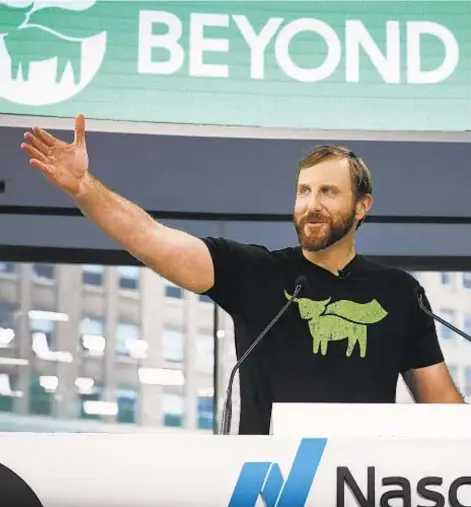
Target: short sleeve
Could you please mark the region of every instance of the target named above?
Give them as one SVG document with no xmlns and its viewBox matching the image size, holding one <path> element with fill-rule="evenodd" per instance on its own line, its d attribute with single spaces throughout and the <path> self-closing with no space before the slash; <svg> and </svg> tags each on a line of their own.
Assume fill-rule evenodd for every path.
<svg viewBox="0 0 471 507">
<path fill-rule="evenodd" d="M 257 291 L 257 283 L 270 264 L 270 257 L 268 249 L 260 245 L 244 244 L 233 240 L 222 238 L 205 237 L 201 238 L 208 248 L 213 261 L 215 281 L 213 287 L 204 293 L 230 314 L 240 314 L 249 306 Z"/>
<path fill-rule="evenodd" d="M 412 369 L 416 369 L 434 365 L 443 362 L 444 358 L 438 339 L 436 329 L 435 320 L 420 307 L 417 299 L 414 294 L 413 309 L 412 307 L 411 316 L 408 329 L 409 329 L 406 345 L 405 355 L 405 359 L 402 372 Z M 427 297 L 423 291 L 423 305 L 430 311 L 432 311 L 431 306 Z"/>
</svg>

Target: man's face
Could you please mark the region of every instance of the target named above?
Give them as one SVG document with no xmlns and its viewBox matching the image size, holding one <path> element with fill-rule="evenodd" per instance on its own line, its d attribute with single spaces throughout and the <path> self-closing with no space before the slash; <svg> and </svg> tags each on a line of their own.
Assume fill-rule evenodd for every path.
<svg viewBox="0 0 471 507">
<path fill-rule="evenodd" d="M 324 161 L 312 167 L 301 170 L 299 176 L 294 214 L 294 222 L 301 248 L 308 251 L 316 251 L 325 249 L 343 238 L 356 227 L 357 221 L 363 217 L 361 208 L 356 201 L 353 191 L 348 159 L 333 159 Z"/>
</svg>

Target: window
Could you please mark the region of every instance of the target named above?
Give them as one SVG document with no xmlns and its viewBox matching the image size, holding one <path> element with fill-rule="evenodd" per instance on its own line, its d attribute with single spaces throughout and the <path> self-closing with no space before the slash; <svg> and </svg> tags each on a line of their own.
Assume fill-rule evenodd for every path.
<svg viewBox="0 0 471 507">
<path fill-rule="evenodd" d="M 90 316 L 84 316 L 80 322 L 79 333 L 82 350 L 86 350 L 92 355 L 103 355 L 106 344 L 106 340 L 104 336 L 104 320 L 102 317 Z"/>
<path fill-rule="evenodd" d="M 471 289 L 471 272 L 466 272 L 464 273 L 463 274 L 463 284 L 464 288 L 469 289 Z"/>
<path fill-rule="evenodd" d="M 14 306 L 8 303 L 4 302 L 0 302 L 0 348 L 3 348 L 12 346 L 15 335 L 15 314 L 16 310 Z"/>
<path fill-rule="evenodd" d="M 182 295 L 182 290 L 181 288 L 174 285 L 167 285 L 165 288 L 165 296 L 169 298 L 177 299 L 181 299 L 183 294 Z"/>
<path fill-rule="evenodd" d="M 46 380 L 43 376 L 34 375 L 30 382 L 29 403 L 29 413 L 36 415 L 51 416 L 53 408 L 53 400 L 55 389 L 50 389 L 58 386 L 52 385 L 53 377 L 47 377 Z"/>
<path fill-rule="evenodd" d="M 164 426 L 178 427 L 182 426 L 183 421 L 184 407 L 184 402 L 182 394 L 170 393 L 164 393 L 162 396 L 162 409 L 164 417 Z"/>
<path fill-rule="evenodd" d="M 213 398 L 205 396 L 204 397 L 200 396 L 198 399 L 198 429 L 213 429 Z"/>
<path fill-rule="evenodd" d="M 165 297 L 175 299 L 182 299 L 183 295 L 183 291 L 182 288 L 167 280 L 164 280 L 165 284 Z"/>
<path fill-rule="evenodd" d="M 42 319 L 30 317 L 29 321 L 30 325 L 30 329 L 32 336 L 32 340 L 33 348 L 38 354 L 38 351 L 46 349 L 46 345 L 49 350 L 53 350 L 54 344 L 54 339 L 55 321 L 46 318 Z"/>
<path fill-rule="evenodd" d="M 118 406 L 117 422 L 122 423 L 135 423 L 137 420 L 138 396 L 137 392 L 134 388 L 130 387 L 124 387 L 117 390 L 116 395 L 116 399 Z"/>
<path fill-rule="evenodd" d="M 133 356 L 132 352 L 136 351 L 136 347 L 132 345 L 134 345 L 136 341 L 139 341 L 140 334 L 140 330 L 139 326 L 133 323 L 125 322 L 118 322 L 117 326 L 116 337 L 116 352 L 118 356 L 126 356 L 128 357 Z"/>
<path fill-rule="evenodd" d="M 139 289 L 140 268 L 136 266 L 119 266 L 117 272 L 118 270 L 118 280 L 119 288 L 124 290 L 128 290 L 135 291 Z"/>
<path fill-rule="evenodd" d="M 442 272 L 440 273 L 441 279 L 441 284 L 444 285 L 451 285 L 453 280 L 452 275 L 453 277 L 453 274 L 449 272 Z"/>
<path fill-rule="evenodd" d="M 100 383 L 93 381 L 93 386 L 86 392 L 79 392 L 80 406 L 80 419 L 89 419 L 100 420 L 100 415 L 95 411 L 90 411 L 87 402 L 98 402 L 102 400 L 103 389 Z"/>
<path fill-rule="evenodd" d="M 178 329 L 166 328 L 163 332 L 162 349 L 162 353 L 164 360 L 168 361 L 177 362 L 182 362 L 184 358 L 184 335 L 182 330 Z"/>
<path fill-rule="evenodd" d="M 0 373 L 0 412 L 12 412 L 14 409 L 14 402 L 15 398 L 20 396 L 23 394 L 15 389 L 18 377 L 16 374 L 12 374 Z"/>
<path fill-rule="evenodd" d="M 84 285 L 95 286 L 103 286 L 104 276 L 104 266 L 100 265 L 82 265 L 82 282 Z"/>
<path fill-rule="evenodd" d="M 471 396 L 471 367 L 467 367 L 465 373 L 465 395 L 467 396 Z"/>
<path fill-rule="evenodd" d="M 84 316 L 80 323 L 80 334 L 82 335 L 86 334 L 95 335 L 104 335 L 104 320 L 102 317 L 92 316 Z"/>
<path fill-rule="evenodd" d="M 17 267 L 15 263 L 4 262 L 0 262 L 0 274 L 16 274 L 17 272 Z"/>
<path fill-rule="evenodd" d="M 210 373 L 213 371 L 214 357 L 214 339 L 212 335 L 211 331 L 201 331 L 197 337 L 197 369 L 201 372 Z"/>
<path fill-rule="evenodd" d="M 471 335 L 471 314 L 466 314 L 464 317 L 464 332 L 468 334 L 469 335 Z"/>
<path fill-rule="evenodd" d="M 452 330 L 440 323 L 437 323 L 437 327 L 438 333 L 440 338 L 445 339 L 452 339 L 454 334 Z M 439 316 L 444 320 L 453 325 L 455 325 L 454 322 L 455 316 L 455 312 L 451 310 L 441 310 Z"/>
<path fill-rule="evenodd" d="M 37 279 L 41 281 L 49 281 L 49 282 L 54 280 L 54 265 L 50 264 L 33 264 L 32 268 L 33 270 L 33 276 Z"/>
</svg>

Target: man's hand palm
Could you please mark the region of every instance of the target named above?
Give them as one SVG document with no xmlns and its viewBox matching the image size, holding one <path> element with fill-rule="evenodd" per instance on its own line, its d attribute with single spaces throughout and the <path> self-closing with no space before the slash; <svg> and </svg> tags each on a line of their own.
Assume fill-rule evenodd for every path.
<svg viewBox="0 0 471 507">
<path fill-rule="evenodd" d="M 87 172 L 88 164 L 88 156 L 85 148 L 77 145 L 74 143 L 69 144 L 58 141 L 51 149 L 50 154 L 47 158 L 47 165 L 51 174 L 55 179 L 54 183 L 68 192 L 73 194 L 79 191 L 80 184 Z"/>
<path fill-rule="evenodd" d="M 30 157 L 30 164 L 37 169 L 50 181 L 63 190 L 73 196 L 78 195 L 85 179 L 88 175 L 88 156 L 85 143 L 85 124 L 84 119 L 81 115 L 76 118 L 75 129 L 75 139 L 73 143 L 66 143 L 54 137 L 42 129 L 35 127 L 33 133 L 29 132 L 25 134 L 26 143 L 22 144 L 22 148 Z"/>
</svg>

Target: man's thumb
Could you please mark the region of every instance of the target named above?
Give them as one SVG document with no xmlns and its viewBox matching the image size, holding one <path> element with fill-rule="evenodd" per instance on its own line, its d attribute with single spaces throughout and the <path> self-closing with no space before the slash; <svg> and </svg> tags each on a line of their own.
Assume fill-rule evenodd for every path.
<svg viewBox="0 0 471 507">
<path fill-rule="evenodd" d="M 80 146 L 84 146 L 85 142 L 85 119 L 83 114 L 81 114 L 76 117 L 75 122 L 75 144 L 76 144 Z"/>
</svg>

